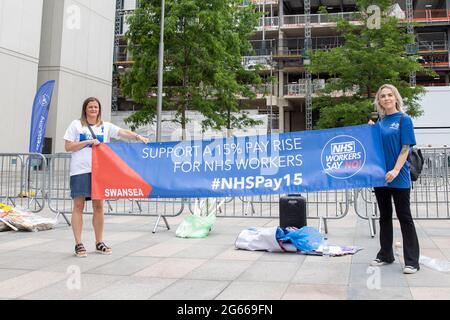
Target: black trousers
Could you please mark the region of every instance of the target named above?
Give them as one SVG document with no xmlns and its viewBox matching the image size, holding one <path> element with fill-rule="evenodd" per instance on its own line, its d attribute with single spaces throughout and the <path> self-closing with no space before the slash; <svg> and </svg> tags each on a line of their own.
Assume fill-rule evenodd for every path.
<svg viewBox="0 0 450 320">
<path fill-rule="evenodd" d="M 406 189 L 383 187 L 374 188 L 380 212 L 380 242 L 381 248 L 376 257 L 382 261 L 391 262 L 395 261 L 393 249 L 393 226 L 392 215 L 393 211 L 392 202 L 393 197 L 397 217 L 400 223 L 403 241 L 403 250 L 405 266 L 411 266 L 419 269 L 419 260 L 420 252 L 418 239 L 411 213 L 410 206 L 410 189 Z"/>
</svg>

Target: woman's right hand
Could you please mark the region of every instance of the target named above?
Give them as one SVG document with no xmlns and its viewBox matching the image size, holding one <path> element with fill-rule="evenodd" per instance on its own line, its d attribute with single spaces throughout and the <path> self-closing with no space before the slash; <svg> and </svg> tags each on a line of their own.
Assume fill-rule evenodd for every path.
<svg viewBox="0 0 450 320">
<path fill-rule="evenodd" d="M 100 141 L 97 139 L 92 139 L 90 140 L 85 140 L 85 144 L 89 146 L 90 145 L 96 145 L 100 144 Z"/>
</svg>

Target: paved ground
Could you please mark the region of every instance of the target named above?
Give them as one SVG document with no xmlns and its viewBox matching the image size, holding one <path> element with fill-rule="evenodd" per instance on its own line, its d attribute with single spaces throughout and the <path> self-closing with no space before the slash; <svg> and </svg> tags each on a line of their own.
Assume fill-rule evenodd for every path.
<svg viewBox="0 0 450 320">
<path fill-rule="evenodd" d="M 16 232 L 0 232 L 0 299 L 180 299 L 231 300 L 248 299 L 252 300 L 329 299 L 450 299 L 450 273 L 442 273 L 424 267 L 415 275 L 403 275 L 398 259 L 394 264 L 379 268 L 369 268 L 368 263 L 374 258 L 378 248 L 378 238 L 370 239 L 368 223 L 351 212 L 343 220 L 329 221 L 329 243 L 363 246 L 363 250 L 352 256 L 328 258 L 285 253 L 253 252 L 233 249 L 235 238 L 242 229 L 252 226 L 278 226 L 277 219 L 219 218 L 210 235 L 204 239 L 181 239 L 175 237 L 175 230 L 186 214 L 168 220 L 172 228 L 168 231 L 162 228 L 155 234 L 151 233 L 156 217 L 106 217 L 105 240 L 114 248 L 111 257 L 94 253 L 94 239 L 90 216 L 86 216 L 83 237 L 89 257 L 82 259 L 73 256 L 73 242 L 71 229 L 63 223 L 62 217 L 56 229 L 38 233 Z M 450 221 L 416 221 L 423 255 L 448 261 L 450 257 Z M 394 241 L 402 240 L 396 221 Z M 308 224 L 317 227 L 317 220 L 311 220 Z"/>
</svg>

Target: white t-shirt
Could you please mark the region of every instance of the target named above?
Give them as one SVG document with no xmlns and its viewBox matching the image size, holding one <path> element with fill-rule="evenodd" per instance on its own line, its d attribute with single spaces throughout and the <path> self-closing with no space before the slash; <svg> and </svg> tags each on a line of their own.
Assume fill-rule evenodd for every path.
<svg viewBox="0 0 450 320">
<path fill-rule="evenodd" d="M 70 176 L 72 176 L 92 172 L 92 146 L 89 145 L 80 150 L 73 152 L 70 167 Z M 71 142 L 79 142 L 93 139 L 92 135 L 88 127 L 82 125 L 80 120 L 73 120 L 65 132 L 64 139 Z M 99 126 L 92 125 L 91 127 L 97 138 L 101 142 L 109 142 L 111 138 L 119 139 L 119 135 L 118 135 L 120 128 L 109 122 L 103 122 L 103 124 Z"/>
</svg>

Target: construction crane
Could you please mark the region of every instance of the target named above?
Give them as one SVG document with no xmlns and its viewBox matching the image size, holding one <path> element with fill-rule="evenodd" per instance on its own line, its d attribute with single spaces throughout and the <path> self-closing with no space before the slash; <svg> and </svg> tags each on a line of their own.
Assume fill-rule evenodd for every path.
<svg viewBox="0 0 450 320">
<path fill-rule="evenodd" d="M 414 36 L 413 15 L 413 0 L 406 0 L 406 11 L 407 29 L 407 33 L 410 34 Z M 410 86 L 415 88 L 416 84 L 416 73 L 417 72 L 413 71 L 410 74 Z M 414 56 L 417 52 L 416 43 L 409 45 L 411 49 L 407 50 L 409 54 L 414 54 Z"/>
<path fill-rule="evenodd" d="M 312 130 L 312 80 L 311 73 L 306 68 L 305 73 L 306 88 L 305 97 L 305 120 L 306 130 Z M 312 48 L 311 31 L 311 24 L 310 15 L 311 11 L 310 0 L 304 0 L 305 29 L 304 50 L 304 54 L 309 55 Z M 303 64 L 306 65 L 310 63 L 309 56 L 306 60 L 303 56 Z"/>
</svg>

